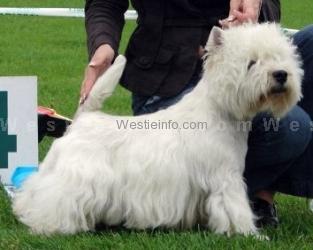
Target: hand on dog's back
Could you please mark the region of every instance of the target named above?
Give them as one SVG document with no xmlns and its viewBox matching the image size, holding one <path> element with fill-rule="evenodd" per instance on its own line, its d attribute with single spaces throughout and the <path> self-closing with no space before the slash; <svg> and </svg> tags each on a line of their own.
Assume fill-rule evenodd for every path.
<svg viewBox="0 0 313 250">
<path fill-rule="evenodd" d="M 103 44 L 96 50 L 94 54 L 86 68 L 85 72 L 85 76 L 82 85 L 80 93 L 80 104 L 82 104 L 86 99 L 95 83 L 99 76 L 103 74 L 110 66 L 111 65 L 114 58 L 114 51 L 111 46 L 107 44 Z"/>
</svg>

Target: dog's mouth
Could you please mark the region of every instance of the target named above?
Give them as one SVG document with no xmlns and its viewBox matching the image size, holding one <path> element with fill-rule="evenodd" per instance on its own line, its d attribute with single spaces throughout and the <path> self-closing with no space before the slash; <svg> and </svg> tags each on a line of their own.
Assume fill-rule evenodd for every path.
<svg viewBox="0 0 313 250">
<path fill-rule="evenodd" d="M 274 95 L 278 95 L 283 94 L 287 92 L 287 88 L 284 86 L 275 86 L 271 88 L 268 93 L 269 96 Z"/>
<path fill-rule="evenodd" d="M 268 94 L 262 94 L 259 99 L 259 102 L 262 103 L 266 102 L 267 99 L 271 97 L 275 97 L 273 98 L 279 97 L 283 95 L 287 94 L 288 90 L 288 88 L 284 86 L 275 86 L 271 88 L 267 93 Z"/>
</svg>

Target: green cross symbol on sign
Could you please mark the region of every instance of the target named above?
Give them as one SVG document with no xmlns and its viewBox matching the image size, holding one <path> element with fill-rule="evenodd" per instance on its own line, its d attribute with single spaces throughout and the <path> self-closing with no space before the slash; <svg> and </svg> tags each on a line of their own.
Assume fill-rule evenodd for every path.
<svg viewBox="0 0 313 250">
<path fill-rule="evenodd" d="M 8 99 L 7 92 L 1 91 L 0 92 L 0 168 L 8 168 L 8 153 L 11 152 L 16 152 L 17 150 L 17 139 L 16 135 L 9 135 L 8 132 Z"/>
</svg>

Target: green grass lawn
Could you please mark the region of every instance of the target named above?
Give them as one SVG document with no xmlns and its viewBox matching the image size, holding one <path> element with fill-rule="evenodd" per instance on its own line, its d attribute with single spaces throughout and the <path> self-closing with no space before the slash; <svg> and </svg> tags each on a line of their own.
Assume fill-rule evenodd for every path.
<svg viewBox="0 0 313 250">
<path fill-rule="evenodd" d="M 88 233 L 71 236 L 64 236 L 42 237 L 31 235 L 24 226 L 17 222 L 11 212 L 10 203 L 1 188 L 0 191 L 0 249 L 101 249 L 105 248 L 116 249 L 245 249 L 313 249 L 313 215 L 307 208 L 306 200 L 280 195 L 278 199 L 278 207 L 282 225 L 276 230 L 268 230 L 264 232 L 273 239 L 269 242 L 260 242 L 250 238 L 237 237 L 227 238 L 223 236 L 216 236 L 206 231 L 196 230 L 184 232 L 166 232 L 162 231 L 148 232 L 140 232 L 121 230 L 107 230 L 97 233 Z M 37 75 L 39 84 L 39 104 L 55 108 L 62 114 L 72 116 L 76 108 L 79 90 L 87 58 L 85 44 L 84 20 L 76 18 L 66 18 L 11 16 L 0 16 L 0 76 L 17 75 Z M 283 0 L 283 25 L 292 28 L 300 28 L 313 22 L 313 0 Z M 83 7 L 84 0 L 37 0 L 1 0 L 0 7 L 8 6 L 31 7 Z M 105 104 L 104 111 L 116 114 L 131 114 L 129 92 L 119 87 L 112 98 Z M 135 22 L 127 22 L 124 30 L 120 52 L 124 51 L 128 38 L 135 26 Z M 40 146 L 40 159 L 44 157 L 51 143 L 51 139 L 46 139 Z"/>
</svg>

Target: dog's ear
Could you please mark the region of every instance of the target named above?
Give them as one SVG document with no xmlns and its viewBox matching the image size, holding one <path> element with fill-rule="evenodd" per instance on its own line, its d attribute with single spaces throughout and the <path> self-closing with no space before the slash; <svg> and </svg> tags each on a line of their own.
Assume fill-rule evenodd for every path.
<svg viewBox="0 0 313 250">
<path fill-rule="evenodd" d="M 211 31 L 209 37 L 207 45 L 207 47 L 218 47 L 223 45 L 224 35 L 224 31 L 220 28 L 216 26 L 214 26 Z"/>
</svg>

